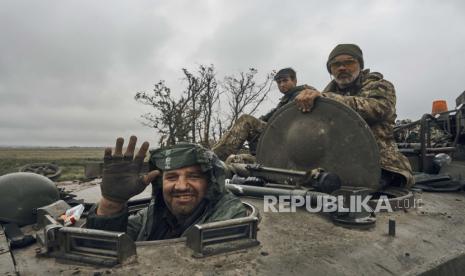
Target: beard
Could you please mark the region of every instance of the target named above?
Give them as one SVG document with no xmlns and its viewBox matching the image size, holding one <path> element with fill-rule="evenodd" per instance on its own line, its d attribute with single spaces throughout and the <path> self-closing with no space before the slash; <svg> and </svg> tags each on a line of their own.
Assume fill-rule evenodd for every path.
<svg viewBox="0 0 465 276">
<path fill-rule="evenodd" d="M 172 214 L 176 216 L 177 217 L 186 217 L 193 213 L 196 208 L 198 204 L 191 204 L 187 205 L 177 205 L 169 206 L 172 208 L 169 208 Z"/>
<path fill-rule="evenodd" d="M 189 216 L 198 206 L 201 200 L 199 194 L 194 189 L 189 189 L 184 191 L 174 191 L 170 192 L 169 196 L 164 196 L 165 203 L 168 208 L 171 212 L 171 213 L 177 217 Z"/>
<path fill-rule="evenodd" d="M 358 71 L 353 73 L 347 72 L 342 72 L 336 76 L 335 77 L 335 81 L 340 88 L 344 88 L 350 86 L 358 77 L 360 73 L 360 71 Z"/>
</svg>

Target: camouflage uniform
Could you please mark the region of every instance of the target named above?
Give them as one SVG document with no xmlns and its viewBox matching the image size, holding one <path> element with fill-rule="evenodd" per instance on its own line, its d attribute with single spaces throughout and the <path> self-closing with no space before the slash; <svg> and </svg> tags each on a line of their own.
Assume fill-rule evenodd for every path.
<svg viewBox="0 0 465 276">
<path fill-rule="evenodd" d="M 218 143 L 213 146 L 212 149 L 221 160 L 225 160 L 232 154 L 238 153 L 246 140 L 249 145 L 250 153 L 254 156 L 259 137 L 264 130 L 268 121 L 278 109 L 294 99 L 300 92 L 306 88 L 313 88 L 307 85 L 303 85 L 301 86 L 296 86 L 282 97 L 278 105 L 269 112 L 258 119 L 250 115 L 241 115 L 228 132 L 222 136 Z M 252 157 L 248 156 L 245 158 L 248 159 Z"/>
<path fill-rule="evenodd" d="M 389 82 L 383 79 L 383 75 L 375 72 L 371 73 L 368 69 L 362 71 L 356 81 L 351 86 L 344 89 L 340 89 L 334 80 L 329 83 L 323 91 L 322 96 L 338 101 L 347 105 L 357 112 L 367 123 L 370 127 L 376 139 L 380 153 L 380 164 L 382 169 L 389 172 L 403 176 L 405 185 L 410 188 L 414 182 L 410 165 L 408 159 L 400 153 L 394 140 L 393 131 L 396 115 L 395 104 L 396 106 L 396 98 L 394 86 Z M 383 171 L 383 176 L 387 173 Z"/>
<path fill-rule="evenodd" d="M 412 141 L 417 139 L 412 139 L 415 133 L 412 132 L 412 128 L 416 127 L 414 126 L 410 126 L 412 127 L 405 128 L 400 130 L 394 131 L 394 137 L 397 143 L 414 143 L 414 141 Z M 413 122 L 409 119 L 404 119 L 402 120 L 397 120 L 395 124 L 397 126 L 396 127 L 408 124 L 410 124 Z"/>
<path fill-rule="evenodd" d="M 420 122 L 415 123 L 408 127 L 395 131 L 395 136 L 396 142 L 401 143 L 420 143 Z M 433 147 L 445 147 L 450 146 L 450 142 L 452 138 L 451 134 L 448 133 L 442 128 L 438 125 L 433 123 L 429 127 L 430 133 L 429 133 L 431 145 Z M 412 121 L 408 119 L 404 119 L 406 120 L 401 120 L 395 123 L 398 127 L 403 125 L 412 123 Z"/>
<path fill-rule="evenodd" d="M 238 120 L 234 124 L 232 128 L 226 133 L 222 136 L 218 143 L 213 146 L 212 150 L 216 153 L 219 158 L 223 160 L 227 159 L 229 155 L 237 153 L 242 147 L 245 141 L 249 141 L 248 142 L 252 153 L 255 148 L 259 137 L 265 128 L 267 123 L 250 115 L 245 114 L 240 116 Z"/>
</svg>

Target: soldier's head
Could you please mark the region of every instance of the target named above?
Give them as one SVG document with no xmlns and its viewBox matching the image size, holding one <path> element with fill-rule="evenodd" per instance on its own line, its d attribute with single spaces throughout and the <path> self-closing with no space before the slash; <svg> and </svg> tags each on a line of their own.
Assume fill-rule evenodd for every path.
<svg viewBox="0 0 465 276">
<path fill-rule="evenodd" d="M 184 143 L 180 143 L 169 148 L 163 149 L 158 149 L 151 152 L 150 162 L 158 169 L 162 171 L 162 177 L 157 184 L 162 193 L 164 202 L 169 211 L 178 218 L 186 217 L 193 213 L 203 200 L 212 200 L 212 193 L 215 185 L 211 178 L 211 174 L 214 169 L 212 163 L 214 154 L 210 151 L 196 144 Z"/>
<path fill-rule="evenodd" d="M 327 69 L 332 76 L 339 87 L 342 88 L 349 86 L 357 79 L 361 71 L 364 67 L 364 63 L 362 50 L 357 45 L 353 44 L 339 44 L 333 49 L 329 55 L 327 63 Z"/>
<path fill-rule="evenodd" d="M 291 68 L 285 68 L 278 71 L 274 78 L 281 93 L 286 93 L 296 86 L 297 85 L 296 72 Z"/>
<path fill-rule="evenodd" d="M 200 165 L 193 165 L 176 169 L 163 171 L 162 179 L 163 183 L 162 187 L 164 200 L 167 207 L 174 216 L 187 216 L 191 214 L 204 198 L 207 188 L 207 177 L 201 169 Z"/>
</svg>

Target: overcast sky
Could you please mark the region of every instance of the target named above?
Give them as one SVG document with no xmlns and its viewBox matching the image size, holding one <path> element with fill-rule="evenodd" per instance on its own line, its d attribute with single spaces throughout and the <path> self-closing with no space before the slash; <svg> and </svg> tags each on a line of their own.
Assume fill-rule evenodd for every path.
<svg viewBox="0 0 465 276">
<path fill-rule="evenodd" d="M 366 68 L 383 73 L 396 87 L 398 118 L 418 118 L 424 113 L 431 112 L 431 102 L 436 99 L 446 99 L 450 108 L 455 107 L 455 99 L 465 88 L 465 1 L 455 1 L 303 1 L 240 0 L 126 1 L 93 1 L 0 0 L 0 145 L 79 146 L 101 146 L 112 145 L 116 137 L 134 134 L 155 144 L 157 135 L 152 129 L 142 126 L 140 115 L 151 110 L 133 100 L 137 91 L 149 91 L 158 80 L 166 80 L 167 85 L 179 93 L 182 88 L 182 67 L 194 70 L 200 64 L 215 64 L 219 78 L 254 67 L 264 74 L 274 69 L 291 66 L 297 71 L 299 84 L 307 83 L 321 90 L 330 79 L 325 67 L 327 56 L 337 43 L 357 43 L 363 49 Z M 264 113 L 276 103 L 281 95 L 274 84 L 270 99 L 257 115 Z"/>
</svg>

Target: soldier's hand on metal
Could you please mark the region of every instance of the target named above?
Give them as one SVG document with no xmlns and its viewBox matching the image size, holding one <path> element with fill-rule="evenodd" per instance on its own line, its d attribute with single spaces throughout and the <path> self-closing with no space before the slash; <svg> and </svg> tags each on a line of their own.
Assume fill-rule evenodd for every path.
<svg viewBox="0 0 465 276">
<path fill-rule="evenodd" d="M 116 141 L 115 151 L 112 156 L 112 148 L 105 148 L 103 175 L 101 187 L 102 197 L 115 203 L 124 203 L 133 196 L 142 192 L 146 187 L 150 183 L 161 173 L 157 170 L 149 172 L 147 175 L 143 176 L 140 175 L 143 165 L 144 159 L 149 147 L 149 142 L 144 142 L 141 146 L 134 158 L 134 152 L 137 140 L 137 136 L 131 136 L 125 153 L 123 155 L 122 150 L 124 142 L 124 139 L 120 137 Z"/>
<path fill-rule="evenodd" d="M 322 95 L 321 94 L 320 92 L 314 89 L 310 89 L 306 88 L 306 89 L 302 90 L 295 99 L 296 104 L 299 110 L 303 112 L 310 112 L 314 105 L 315 100 Z"/>
</svg>

